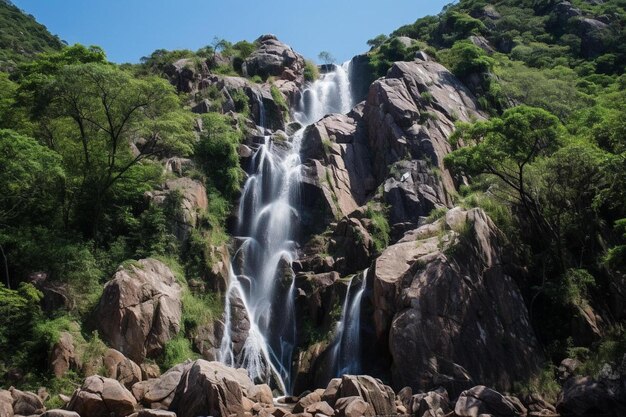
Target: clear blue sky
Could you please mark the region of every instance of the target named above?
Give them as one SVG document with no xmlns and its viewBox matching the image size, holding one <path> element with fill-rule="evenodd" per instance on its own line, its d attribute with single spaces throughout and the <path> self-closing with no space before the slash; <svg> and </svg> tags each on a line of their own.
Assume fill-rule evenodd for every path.
<svg viewBox="0 0 626 417">
<path fill-rule="evenodd" d="M 320 51 L 329 51 L 340 62 L 367 50 L 366 41 L 381 33 L 387 34 L 403 24 L 412 23 L 419 17 L 429 14 L 437 14 L 449 0 L 319 0 L 315 1 L 281 0 L 30 0 L 12 0 L 15 5 L 32 15 L 52 32 L 70 44 L 77 43 L 102 46 L 111 61 L 118 62 L 136 62 L 156 49 L 196 49 L 209 44 L 215 36 L 235 42 L 243 39 L 251 41 L 265 33 L 272 33 L 306 57 L 315 60 Z"/>
</svg>

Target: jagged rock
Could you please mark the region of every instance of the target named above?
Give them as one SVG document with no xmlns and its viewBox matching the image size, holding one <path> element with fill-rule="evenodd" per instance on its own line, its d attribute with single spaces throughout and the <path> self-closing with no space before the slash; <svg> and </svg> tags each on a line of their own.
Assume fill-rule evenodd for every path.
<svg viewBox="0 0 626 417">
<path fill-rule="evenodd" d="M 344 397 L 338 399 L 335 405 L 336 417 L 357 417 L 374 416 L 375 412 L 371 406 L 359 396 L 351 396 L 349 397 Z"/>
<path fill-rule="evenodd" d="M 482 36 L 477 36 L 473 35 L 469 37 L 469 39 L 473 44 L 479 47 L 489 54 L 491 54 L 495 52 L 495 50 L 486 38 Z"/>
<path fill-rule="evenodd" d="M 190 159 L 178 157 L 170 157 L 165 162 L 165 168 L 166 172 L 172 172 L 181 177 L 194 167 L 194 162 Z"/>
<path fill-rule="evenodd" d="M 316 392 L 312 392 L 300 398 L 296 405 L 294 406 L 293 411 L 295 413 L 300 413 L 304 412 L 308 407 L 321 401 L 321 395 Z M 308 412 L 310 411 L 305 411 Z"/>
<path fill-rule="evenodd" d="M 570 323 L 572 339 L 576 346 L 589 346 L 598 341 L 602 338 L 604 334 L 603 330 L 604 324 L 601 316 L 595 312 L 593 308 L 587 304 L 583 306 L 579 305 L 574 306 L 576 312 L 572 315 L 571 324 Z"/>
<path fill-rule="evenodd" d="M 108 349 L 103 356 L 103 364 L 109 378 L 112 378 L 117 380 L 129 389 L 136 383 L 142 380 L 142 372 L 140 367 L 134 362 L 126 357 L 120 352 L 114 349 Z"/>
<path fill-rule="evenodd" d="M 318 224 L 321 218 L 340 218 L 349 214 L 365 203 L 369 194 L 375 190 L 376 183 L 371 173 L 370 153 L 367 148 L 366 139 L 358 127 L 360 115 L 354 112 L 349 115 L 329 115 L 305 129 L 301 154 L 302 159 L 306 161 L 306 168 L 303 172 L 303 184 L 309 189 L 303 195 L 303 212 L 312 213 L 311 223 Z M 304 224 L 308 226 L 305 218 Z"/>
<path fill-rule="evenodd" d="M 449 397 L 445 389 L 441 388 L 427 393 L 417 394 L 411 397 L 408 408 L 413 415 L 424 417 L 440 417 L 448 415 L 451 411 Z"/>
<path fill-rule="evenodd" d="M 323 401 L 326 401 L 329 405 L 334 406 L 338 395 L 342 380 L 339 378 L 332 378 L 327 387 L 321 397 Z"/>
<path fill-rule="evenodd" d="M 469 90 L 444 67 L 434 61 L 417 61 L 413 62 L 398 62 L 393 65 L 385 78 L 375 81 L 370 88 L 363 115 L 368 127 L 368 141 L 372 154 L 377 155 L 373 160 L 374 175 L 379 183 L 385 178 L 387 167 L 399 160 L 406 158 L 425 160 L 429 159 L 432 166 L 440 170 L 440 178 L 435 179 L 441 183 L 445 193 L 437 196 L 433 202 L 448 205 L 451 201 L 450 196 L 455 190 L 452 178 L 443 165 L 443 159 L 450 150 L 448 139 L 454 129 L 454 124 L 457 120 L 464 121 L 483 118 L 475 99 Z M 436 119 L 436 123 L 430 123 L 430 119 Z"/>
<path fill-rule="evenodd" d="M 49 410 L 39 416 L 40 417 L 81 417 L 79 414 L 73 411 L 64 410 L 60 409 L 52 409 L 54 410 Z"/>
<path fill-rule="evenodd" d="M 372 237 L 364 225 L 359 219 L 344 217 L 337 224 L 334 230 L 331 251 L 338 257 L 343 257 L 342 261 L 334 268 L 344 276 L 365 269 L 370 265 L 372 256 L 376 251 Z"/>
<path fill-rule="evenodd" d="M 133 395 L 116 380 L 95 375 L 87 378 L 84 382 L 81 388 L 75 391 L 67 407 L 69 411 L 74 411 L 82 416 L 97 417 L 125 417 L 134 412 L 137 402 Z"/>
<path fill-rule="evenodd" d="M 106 284 L 96 312 L 100 333 L 110 346 L 118 350 L 132 360 L 141 363 L 145 357 L 156 357 L 161 353 L 165 344 L 179 332 L 181 316 L 181 288 L 169 267 L 156 259 L 143 259 L 134 264 L 119 268 L 112 280 Z"/>
<path fill-rule="evenodd" d="M 146 194 L 151 201 L 158 205 L 164 205 L 169 197 L 176 195 L 181 199 L 174 200 L 179 204 L 180 210 L 176 210 L 177 215 L 170 226 L 176 237 L 182 242 L 187 240 L 192 229 L 196 227 L 200 213 L 208 209 L 208 201 L 205 186 L 199 181 L 186 177 L 182 177 L 175 179 L 166 181 L 161 190 L 147 192 Z"/>
<path fill-rule="evenodd" d="M 235 370 L 217 362 L 208 362 L 204 360 L 196 360 L 183 375 L 177 389 L 170 408 L 180 417 L 193 417 L 201 415 L 213 415 L 226 416 L 232 414 L 243 415 L 242 398 L 252 390 L 254 385 L 244 369 Z"/>
<path fill-rule="evenodd" d="M 6 390 L 0 389 L 0 417 L 14 417 L 13 406 L 13 399 L 10 391 Z"/>
<path fill-rule="evenodd" d="M 558 379 L 562 384 L 572 377 L 576 376 L 576 369 L 582 364 L 578 360 L 569 358 L 567 358 L 562 360 L 558 368 L 557 373 Z"/>
<path fill-rule="evenodd" d="M 167 65 L 164 69 L 165 74 L 168 76 L 170 82 L 178 91 L 182 92 L 189 93 L 195 90 L 198 82 L 199 82 L 202 72 L 209 72 L 204 63 L 203 66 L 202 71 L 198 71 L 193 60 L 184 58 Z"/>
<path fill-rule="evenodd" d="M 578 27 L 581 39 L 581 55 L 586 59 L 594 58 L 602 54 L 606 49 L 609 44 L 610 32 L 609 25 L 597 19 L 581 17 L 578 21 Z"/>
<path fill-rule="evenodd" d="M 220 345 L 224 332 L 224 323 L 218 320 L 213 320 L 199 326 L 192 331 L 192 341 L 195 348 L 201 354 L 203 359 L 210 361 L 218 360 Z"/>
<path fill-rule="evenodd" d="M 611 389 L 606 385 L 604 381 L 597 381 L 590 377 L 573 377 L 566 382 L 560 395 L 556 405 L 556 410 L 562 415 L 590 416 L 595 415 L 600 415 L 614 417 L 626 415 L 626 397 L 622 394 L 622 398 L 618 397 L 619 391 Z"/>
<path fill-rule="evenodd" d="M 513 417 L 526 415 L 526 409 L 522 410 L 518 409 L 518 405 L 510 401 L 501 394 L 489 388 L 480 385 L 468 390 L 462 392 L 455 405 L 454 411 L 457 416 L 464 417 L 477 417 L 483 414 L 493 415 L 495 417 Z"/>
<path fill-rule="evenodd" d="M 334 410 L 328 403 L 324 401 L 320 401 L 310 405 L 305 408 L 305 412 L 310 414 L 314 416 L 323 415 L 327 416 L 331 416 L 334 414 Z"/>
<path fill-rule="evenodd" d="M 524 396 L 524 397 L 522 402 L 527 409 L 529 413 L 535 413 L 538 415 L 543 415 L 550 416 L 557 415 L 555 407 L 540 396 L 539 394 L 534 393 Z"/>
<path fill-rule="evenodd" d="M 135 398 L 145 406 L 155 409 L 168 409 L 174 397 L 175 392 L 178 385 L 184 372 L 190 368 L 192 363 L 189 361 L 175 366 L 167 371 L 157 379 L 153 379 L 137 383 L 132 387 L 132 391 Z"/>
<path fill-rule="evenodd" d="M 415 390 L 424 390 L 434 386 L 444 386 L 454 395 L 470 387 L 471 381 L 485 381 L 499 389 L 508 390 L 515 381 L 530 377 L 539 366 L 541 353 L 529 322 L 526 308 L 517 286 L 503 270 L 504 259 L 502 249 L 506 241 L 493 223 L 481 209 L 465 210 L 455 208 L 433 224 L 427 224 L 407 234 L 397 243 L 387 248 L 374 263 L 370 271 L 373 281 L 374 324 L 379 345 L 385 350 L 388 344 L 392 359 L 392 376 L 394 385 L 398 387 L 410 386 Z M 489 366 L 485 366 L 484 357 L 489 357 Z"/>
<path fill-rule="evenodd" d="M 12 400 L 13 413 L 16 415 L 29 416 L 35 414 L 41 414 L 45 409 L 43 402 L 39 396 L 31 392 L 23 391 L 17 389 L 12 386 L 9 390 Z"/>
<path fill-rule="evenodd" d="M 349 375 L 343 375 L 341 385 L 339 391 L 339 397 L 346 397 L 359 396 L 371 407 L 376 415 L 391 415 L 395 413 L 395 394 L 391 388 L 385 385 L 380 381 L 370 376 L 364 375 L 353 376 Z"/>
<path fill-rule="evenodd" d="M 259 384 L 252 387 L 248 393 L 248 398 L 258 403 L 271 405 L 273 402 L 273 396 L 271 388 L 266 384 Z"/>
<path fill-rule="evenodd" d="M 63 377 L 70 369 L 78 369 L 80 366 L 80 360 L 75 351 L 74 340 L 72 335 L 68 332 L 60 332 L 59 340 L 53 346 L 50 357 L 50 366 L 53 373 L 57 378 Z"/>
<path fill-rule="evenodd" d="M 263 35 L 255 41 L 259 46 L 244 62 L 242 66 L 244 74 L 251 77 L 257 75 L 262 77 L 275 76 L 281 76 L 287 69 L 291 70 L 294 74 L 301 74 L 304 68 L 304 58 L 300 55 L 294 52 L 292 48 L 282 43 L 274 35 Z M 288 78 L 293 78 L 289 75 Z"/>
</svg>

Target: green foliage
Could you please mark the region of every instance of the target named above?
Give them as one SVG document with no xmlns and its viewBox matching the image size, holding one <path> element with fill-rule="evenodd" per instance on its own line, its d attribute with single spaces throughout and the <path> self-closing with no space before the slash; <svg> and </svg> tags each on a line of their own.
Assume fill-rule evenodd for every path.
<svg viewBox="0 0 626 417">
<path fill-rule="evenodd" d="M 556 378 L 556 374 L 557 368 L 553 364 L 547 363 L 536 376 L 532 377 L 529 381 L 514 384 L 514 392 L 521 396 L 536 394 L 541 395 L 544 399 L 550 403 L 556 403 L 558 395 L 561 391 L 561 387 Z"/>
<path fill-rule="evenodd" d="M 446 213 L 450 210 L 446 207 L 441 207 L 439 208 L 433 209 L 429 214 L 426 221 L 429 223 L 433 223 L 439 219 L 445 217 Z"/>
<path fill-rule="evenodd" d="M 376 251 L 380 253 L 387 247 L 389 243 L 390 233 L 391 229 L 386 214 L 386 208 L 381 206 L 376 207 L 375 205 L 370 202 L 367 205 L 365 213 L 366 216 L 371 219 L 372 227 L 370 231 Z"/>
<path fill-rule="evenodd" d="M 488 56 L 486 52 L 482 49 L 468 41 L 460 41 L 453 44 L 451 49 L 439 53 L 442 63 L 448 67 L 454 74 L 461 78 L 467 77 L 472 74 L 479 74 L 491 71 L 495 63 L 494 59 Z"/>
<path fill-rule="evenodd" d="M 25 61 L 38 53 L 57 50 L 63 46 L 63 42 L 57 37 L 49 33 L 46 27 L 36 22 L 33 16 L 24 14 L 15 6 L 9 2 L 0 0 L 0 71 L 8 71 L 14 69 L 19 64 Z"/>
<path fill-rule="evenodd" d="M 184 362 L 189 359 L 197 359 L 199 355 L 193 352 L 190 341 L 184 337 L 180 335 L 166 343 L 164 350 L 163 357 L 161 361 L 161 370 L 165 371 L 178 364 Z"/>
<path fill-rule="evenodd" d="M 204 325 L 215 319 L 220 319 L 223 309 L 222 300 L 215 294 L 194 295 L 187 287 L 183 292 L 182 301 L 183 311 L 182 320 L 185 332 L 190 332 L 194 330 L 199 326 Z"/>
<path fill-rule="evenodd" d="M 65 178 L 64 170 L 61 166 L 61 156 L 31 138 L 20 135 L 10 130 L 0 130 L 0 187 L 3 191 L 0 201 L 0 226 L 16 218 L 49 219 L 55 215 Z"/>
<path fill-rule="evenodd" d="M 289 109 L 289 107 L 285 99 L 285 98 L 278 88 L 274 85 L 272 85 L 270 89 L 271 94 L 274 101 L 276 103 L 283 113 L 288 113 Z"/>
<path fill-rule="evenodd" d="M 323 51 L 318 54 L 318 59 L 324 63 L 325 64 L 332 64 L 336 61 L 335 59 L 330 52 L 326 51 Z"/>
<path fill-rule="evenodd" d="M 367 45 L 372 49 L 374 49 L 380 47 L 388 38 L 388 36 L 384 34 L 381 34 L 367 41 Z"/>
<path fill-rule="evenodd" d="M 202 115 L 203 129 L 195 149 L 195 155 L 206 176 L 208 189 L 214 188 L 228 200 L 238 192 L 243 176 L 239 163 L 237 149 L 242 135 L 230 122 L 228 117 L 213 113 Z"/>
<path fill-rule="evenodd" d="M 319 71 L 317 66 L 316 64 L 308 60 L 305 61 L 304 76 L 305 80 L 309 82 L 313 82 L 319 78 Z"/>
</svg>

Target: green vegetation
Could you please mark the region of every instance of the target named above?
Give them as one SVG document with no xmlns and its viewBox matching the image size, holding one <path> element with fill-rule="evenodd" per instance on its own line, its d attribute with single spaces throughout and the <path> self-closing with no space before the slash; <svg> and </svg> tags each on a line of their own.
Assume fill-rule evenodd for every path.
<svg viewBox="0 0 626 417">
<path fill-rule="evenodd" d="M 370 231 L 376 251 L 380 253 L 387 247 L 389 243 L 390 233 L 391 229 L 386 214 L 387 208 L 379 204 L 377 206 L 370 201 L 367 205 L 365 214 L 371 221 L 372 226 Z"/>
<path fill-rule="evenodd" d="M 20 64 L 28 60 L 38 53 L 58 50 L 63 47 L 63 42 L 56 36 L 52 35 L 47 31 L 46 27 L 36 22 L 33 16 L 24 14 L 15 6 L 7 1 L 0 1 L 0 71 L 9 71 L 14 69 Z"/>
<path fill-rule="evenodd" d="M 305 80 L 309 82 L 312 82 L 319 78 L 319 71 L 317 65 L 314 63 L 308 60 L 305 61 L 304 76 Z"/>
<path fill-rule="evenodd" d="M 202 281 L 210 271 L 216 252 L 214 247 L 228 242 L 225 223 L 243 178 L 237 151 L 242 135 L 241 120 L 213 112 L 202 115 L 202 130 L 196 129 L 195 117 L 186 106 L 191 98 L 181 94 L 164 78 L 172 63 L 180 59 L 190 59 L 185 65 L 195 70 L 204 67 L 230 75 L 257 46 L 247 42 L 230 43 L 219 40 L 197 52 L 157 50 L 138 65 L 115 65 L 107 61 L 104 51 L 98 47 L 62 46 L 54 36 L 40 36 L 40 29 L 31 18 L 6 15 L 14 7 L 0 1 L 0 20 L 8 19 L 22 28 L 23 34 L 7 23 L 0 31 L 0 69 L 11 72 L 0 72 L 0 187 L 4 190 L 0 199 L 0 383 L 5 385 L 8 369 L 17 369 L 25 376 L 17 385 L 32 388 L 44 383 L 52 392 L 70 394 L 84 370 L 72 371 L 63 378 L 50 378 L 48 362 L 51 347 L 65 330 L 73 336 L 79 357 L 85 365 L 96 371 L 106 346 L 94 331 L 91 315 L 106 282 L 121 264 L 136 268 L 138 259 L 154 256 L 171 266 L 183 288 L 183 324 L 181 333 L 168 345 L 160 365 L 167 367 L 182 358 L 196 357 L 189 340 L 195 330 L 221 314 L 221 296 L 210 291 L 192 291 L 186 280 Z M 165 172 L 162 160 L 173 157 L 191 158 L 195 166 L 185 174 L 206 185 L 208 205 L 185 240 L 176 237 L 176 219 L 183 217 L 183 194 L 173 191 L 165 194 L 158 203 L 147 197 L 175 174 Z M 30 274 L 41 270 L 47 283 L 61 290 L 66 303 L 44 312 L 40 306 L 43 294 L 27 282 Z M 245 117 L 249 111 L 249 99 L 242 90 L 231 94 L 236 109 Z M 213 110 L 222 111 L 221 92 L 205 89 Z M 24 52 L 19 57 L 6 49 L 6 42 Z M 9 39 L 6 29 L 25 39 Z M 54 394 L 51 404 L 61 401 Z"/>
</svg>

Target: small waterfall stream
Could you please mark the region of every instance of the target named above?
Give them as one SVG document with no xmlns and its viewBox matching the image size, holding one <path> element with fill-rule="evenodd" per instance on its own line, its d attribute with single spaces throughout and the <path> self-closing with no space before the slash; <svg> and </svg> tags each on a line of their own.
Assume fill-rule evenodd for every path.
<svg viewBox="0 0 626 417">
<path fill-rule="evenodd" d="M 366 288 L 366 280 L 368 268 L 361 273 L 361 283 L 359 289 L 351 298 L 353 278 L 349 280 L 345 298 L 343 302 L 341 319 L 338 323 L 335 333 L 334 344 L 331 351 L 331 356 L 334 367 L 335 377 L 347 374 L 357 374 L 361 372 L 360 331 L 361 301 Z"/>
<path fill-rule="evenodd" d="M 298 214 L 295 208 L 298 202 L 301 167 L 299 152 L 305 127 L 330 113 L 347 112 L 351 109 L 352 103 L 348 73 L 350 64 L 344 64 L 323 75 L 303 91 L 301 103 L 294 116 L 304 127 L 294 134 L 287 143 L 276 144 L 267 135 L 254 154 L 248 178 L 243 189 L 238 210 L 237 239 L 239 246 L 232 259 L 231 276 L 225 303 L 225 329 L 220 348 L 220 361 L 232 366 L 246 368 L 253 380 L 270 384 L 286 394 L 291 392 L 293 382 L 292 373 L 292 357 L 296 342 L 295 299 L 295 279 L 289 267 L 296 257 L 296 244 L 293 240 Z M 259 127 L 265 132 L 265 109 L 261 99 L 259 105 Z"/>
</svg>

